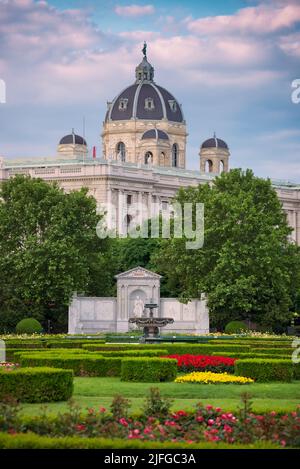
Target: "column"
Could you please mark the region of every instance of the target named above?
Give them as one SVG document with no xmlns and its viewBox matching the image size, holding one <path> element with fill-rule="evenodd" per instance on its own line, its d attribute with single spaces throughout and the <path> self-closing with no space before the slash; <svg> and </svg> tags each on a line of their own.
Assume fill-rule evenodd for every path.
<svg viewBox="0 0 300 469">
<path fill-rule="evenodd" d="M 107 227 L 108 229 L 112 229 L 112 191 L 109 185 L 108 184 L 107 195 L 107 208 L 106 221 Z"/>
<path fill-rule="evenodd" d="M 120 189 L 119 188 L 118 195 L 118 231 L 119 235 L 123 234 L 124 232 L 124 223 L 123 219 L 124 209 L 123 211 L 124 205 L 124 191 Z"/>
<path fill-rule="evenodd" d="M 138 192 L 138 225 L 141 226 L 143 222 L 143 192 Z"/>
<path fill-rule="evenodd" d="M 148 218 L 151 218 L 152 216 L 152 195 L 149 191 L 148 196 Z"/>
</svg>

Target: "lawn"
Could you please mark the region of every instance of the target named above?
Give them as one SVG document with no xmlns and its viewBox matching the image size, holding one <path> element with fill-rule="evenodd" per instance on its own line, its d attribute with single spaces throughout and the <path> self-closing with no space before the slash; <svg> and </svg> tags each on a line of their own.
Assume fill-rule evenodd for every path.
<svg viewBox="0 0 300 469">
<path fill-rule="evenodd" d="M 219 384 L 215 385 L 167 383 L 133 383 L 123 382 L 118 378 L 84 378 L 76 377 L 74 381 L 74 402 L 84 409 L 91 407 L 97 408 L 101 406 L 108 408 L 114 395 L 119 394 L 130 399 L 132 404 L 131 409 L 135 411 L 140 411 L 145 397 L 150 387 L 154 386 L 159 388 L 163 396 L 174 398 L 173 409 L 192 409 L 197 402 L 218 406 L 227 411 L 235 411 L 241 404 L 240 395 L 244 392 L 250 392 L 254 411 L 290 411 L 295 409 L 300 402 L 300 381 L 289 383 L 256 383 L 249 385 Z M 41 404 L 22 404 L 22 413 L 28 415 L 35 415 L 40 413 Z M 47 412 L 52 414 L 66 410 L 68 406 L 66 402 L 47 404 Z"/>
</svg>

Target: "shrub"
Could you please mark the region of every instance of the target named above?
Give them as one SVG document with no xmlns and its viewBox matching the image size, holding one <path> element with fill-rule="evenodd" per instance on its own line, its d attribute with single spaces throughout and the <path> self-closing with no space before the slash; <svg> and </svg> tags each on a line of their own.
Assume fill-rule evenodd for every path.
<svg viewBox="0 0 300 469">
<path fill-rule="evenodd" d="M 168 349 L 168 354 L 176 354 L 180 355 L 184 354 L 199 355 L 212 355 L 213 352 L 234 352 L 236 353 L 241 352 L 245 352 L 250 351 L 250 345 L 215 345 L 214 343 L 208 344 L 188 344 L 180 343 L 178 344 L 163 344 L 163 348 Z"/>
<path fill-rule="evenodd" d="M 263 354 L 267 354 L 275 356 L 284 355 L 290 355 L 291 357 L 292 351 L 293 350 L 291 347 L 287 348 L 267 348 L 255 347 L 250 349 L 255 353 Z"/>
<path fill-rule="evenodd" d="M 259 353 L 254 352 L 244 353 L 240 353 L 236 354 L 232 352 L 225 353 L 227 357 L 232 357 L 238 359 L 256 358 L 273 359 L 275 354 Z M 280 355 L 279 359 L 291 359 L 291 355 Z M 214 351 L 213 356 L 217 356 L 224 355 L 220 352 L 215 352 Z M 274 357 L 276 358 L 278 358 L 278 357 Z"/>
<path fill-rule="evenodd" d="M 42 326 L 39 321 L 38 321 L 34 318 L 26 318 L 18 322 L 16 326 L 16 330 L 17 334 L 26 334 L 41 333 L 43 330 Z"/>
<path fill-rule="evenodd" d="M 22 402 L 26 402 L 35 403 L 40 402 L 63 401 L 68 399 L 72 396 L 73 390 L 73 370 L 54 369 L 44 367 L 42 368 L 23 368 L 7 371 L 0 370 L 0 399 L 2 400 L 8 396 L 16 399 Z"/>
<path fill-rule="evenodd" d="M 253 359 L 243 359 L 235 361 L 235 374 L 253 378 L 255 381 L 260 382 L 281 381 L 290 382 L 293 376 L 293 365 L 291 360 L 273 359 L 262 359 L 257 358 Z"/>
<path fill-rule="evenodd" d="M 34 366 L 38 367 L 43 366 L 58 368 L 72 369 L 76 376 L 120 376 L 122 359 L 117 357 L 105 358 L 100 355 L 95 355 L 91 356 L 87 354 L 83 355 L 77 354 L 73 355 L 69 354 L 52 355 L 32 354 L 22 354 L 19 359 L 21 366 Z"/>
<path fill-rule="evenodd" d="M 121 373 L 121 380 L 125 381 L 148 382 L 155 382 L 172 381 L 175 379 L 177 372 L 177 361 L 173 359 L 157 358 L 125 358 L 122 360 Z"/>
<path fill-rule="evenodd" d="M 146 398 L 144 405 L 143 412 L 146 417 L 154 417 L 159 419 L 163 418 L 170 413 L 170 409 L 173 403 L 173 399 L 162 397 L 159 388 L 151 387 L 149 390 L 149 394 Z"/>
<path fill-rule="evenodd" d="M 247 325 L 244 322 L 240 321 L 230 321 L 225 327 L 225 333 L 230 334 L 236 334 L 240 333 L 249 329 Z"/>
</svg>

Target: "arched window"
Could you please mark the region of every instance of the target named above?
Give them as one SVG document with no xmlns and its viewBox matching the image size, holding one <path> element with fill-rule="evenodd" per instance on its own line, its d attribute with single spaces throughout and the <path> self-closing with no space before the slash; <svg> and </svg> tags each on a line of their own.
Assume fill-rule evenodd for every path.
<svg viewBox="0 0 300 469">
<path fill-rule="evenodd" d="M 163 152 L 161 152 L 160 157 L 160 166 L 166 166 L 165 155 L 165 153 Z"/>
<path fill-rule="evenodd" d="M 222 160 L 220 160 L 220 173 L 224 171 L 224 161 Z"/>
<path fill-rule="evenodd" d="M 177 144 L 173 144 L 172 149 L 172 167 L 177 167 L 178 165 L 178 146 Z"/>
<path fill-rule="evenodd" d="M 125 144 L 122 142 L 120 142 L 117 144 L 116 151 L 117 160 L 124 162 L 125 162 L 126 158 L 126 151 Z"/>
<path fill-rule="evenodd" d="M 208 173 L 212 172 L 213 166 L 213 164 L 211 160 L 206 160 L 205 165 L 205 172 L 210 172 Z"/>
<path fill-rule="evenodd" d="M 147 153 L 146 151 L 145 157 L 145 161 L 144 159 L 145 164 L 152 164 L 153 162 L 153 154 L 149 151 Z"/>
</svg>

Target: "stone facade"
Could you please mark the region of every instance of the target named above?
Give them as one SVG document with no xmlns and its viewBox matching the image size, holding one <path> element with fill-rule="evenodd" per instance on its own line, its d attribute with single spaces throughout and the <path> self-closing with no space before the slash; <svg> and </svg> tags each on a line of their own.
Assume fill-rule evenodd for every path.
<svg viewBox="0 0 300 469">
<path fill-rule="evenodd" d="M 159 306 L 154 315 L 161 318 L 168 317 L 174 318 L 174 323 L 163 328 L 166 332 L 183 333 L 192 333 L 205 334 L 209 332 L 209 316 L 205 299 L 193 300 L 186 304 L 181 303 L 175 298 L 160 298 L 160 282 L 161 276 L 144 268 L 138 267 L 116 276 L 117 282 L 117 298 L 105 298 L 74 296 L 69 309 L 68 334 L 89 334 L 108 331 L 113 332 L 126 332 L 136 327 L 128 324 L 129 318 L 147 315 L 144 305 L 151 301 Z M 134 314 L 137 309 L 140 314 Z M 141 303 L 141 308 L 136 307 Z"/>
</svg>

